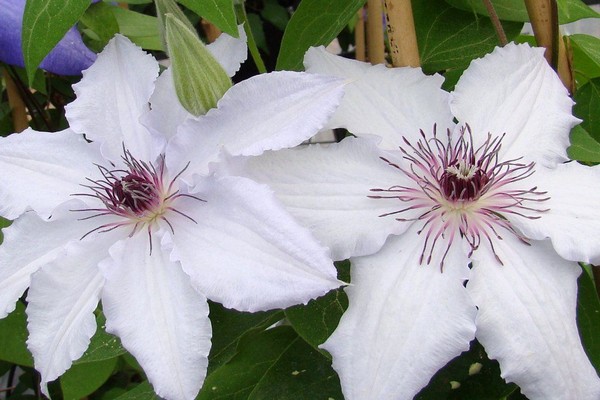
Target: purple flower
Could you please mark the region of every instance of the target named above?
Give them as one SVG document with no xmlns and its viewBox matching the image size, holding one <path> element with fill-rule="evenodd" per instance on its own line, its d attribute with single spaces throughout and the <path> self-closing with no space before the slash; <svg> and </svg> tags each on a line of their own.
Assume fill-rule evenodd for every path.
<svg viewBox="0 0 600 400">
<path fill-rule="evenodd" d="M 80 75 L 81 71 L 89 67 L 96 58 L 96 54 L 85 46 L 77 29 L 73 26 L 41 63 L 40 68 L 61 75 Z M 21 39 L 23 14 L 26 0 L 0 0 L 0 61 L 13 65 L 24 67 Z"/>
</svg>

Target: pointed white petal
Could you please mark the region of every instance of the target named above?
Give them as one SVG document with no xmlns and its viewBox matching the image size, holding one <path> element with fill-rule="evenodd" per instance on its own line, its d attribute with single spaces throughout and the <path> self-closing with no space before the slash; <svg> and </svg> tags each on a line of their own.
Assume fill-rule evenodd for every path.
<svg viewBox="0 0 600 400">
<path fill-rule="evenodd" d="M 96 176 L 98 170 L 94 163 L 103 163 L 98 147 L 85 141 L 83 137 L 68 130 L 54 133 L 38 132 L 28 128 L 25 132 L 0 138 L 0 168 L 3 172 L 0 176 L 0 213 L 10 219 L 14 219 L 30 207 L 46 219 L 58 205 L 72 199 L 71 195 L 82 191 L 81 184 L 86 183 L 86 177 Z"/>
<path fill-rule="evenodd" d="M 468 123 L 476 139 L 483 140 L 490 134 L 497 136 L 507 133 L 502 143 L 501 159 L 512 159 L 525 156 L 528 161 L 534 161 L 546 166 L 551 166 L 567 160 L 566 149 L 569 144 L 569 132 L 578 120 L 571 115 L 572 102 L 565 88 L 555 73 L 548 65 L 543 56 L 544 48 L 532 48 L 525 44 L 521 45 L 510 43 L 502 48 L 496 48 L 493 53 L 472 62 L 459 81 L 452 95 L 451 106 L 453 113 L 461 123 Z"/>
<path fill-rule="evenodd" d="M 339 103 L 343 90 L 342 83 L 338 79 L 311 74 L 290 72 L 275 72 L 256 76 L 233 86 L 218 103 L 218 108 L 210 110 L 206 115 L 196 119 L 187 120 L 182 126 L 167 150 L 167 162 L 171 170 L 181 169 L 177 163 L 185 164 L 191 160 L 190 167 L 186 174 L 206 172 L 207 160 L 214 159 L 221 146 L 233 155 L 258 155 L 267 150 L 277 150 L 294 146 L 311 137 L 322 127 Z M 203 156 L 198 157 L 197 150 L 202 148 Z"/>
<path fill-rule="evenodd" d="M 27 212 L 13 222 L 11 226 L 3 230 L 5 240 L 0 248 L 0 319 L 14 310 L 16 302 L 30 284 L 32 274 L 42 267 L 53 262 L 58 256 L 63 257 L 65 249 L 68 243 L 77 241 L 87 232 L 93 229 L 95 223 L 91 221 L 78 221 L 74 215 L 68 210 L 72 207 L 76 208 L 82 204 L 77 201 L 71 201 L 55 211 L 51 220 L 43 220 L 33 212 Z"/>
<path fill-rule="evenodd" d="M 419 265 L 424 238 L 416 234 L 416 228 L 412 228 L 403 235 L 391 237 L 381 251 L 374 255 L 352 259 L 352 273 L 351 286 L 345 289 L 349 298 L 349 307 L 332 336 L 322 346 L 333 355 L 333 366 L 340 377 L 345 400 L 363 400 L 412 399 L 429 381 L 436 371 L 456 356 L 467 349 L 475 334 L 475 318 L 476 310 L 463 285 L 468 273 L 468 261 L 459 246 L 454 246 L 446 258 L 444 272 L 440 271 L 439 264 Z M 445 246 L 441 242 L 435 252 L 445 251 Z"/>
<path fill-rule="evenodd" d="M 108 256 L 108 235 L 99 240 L 73 243 L 67 246 L 64 256 L 47 265 L 34 274 L 27 298 L 28 304 L 27 308 L 29 337 L 26 343 L 34 358 L 34 365 L 41 375 L 41 384 L 44 388 L 47 383 L 59 377 L 71 366 L 73 360 L 78 359 L 85 352 L 96 329 L 96 321 L 94 311 L 97 305 L 104 280 L 98 268 L 98 263 Z"/>
<path fill-rule="evenodd" d="M 187 118 L 194 117 L 181 104 L 177 96 L 174 85 L 173 78 L 172 69 L 168 67 L 157 79 L 155 85 L 155 89 L 150 98 L 151 110 L 142 116 L 141 122 L 157 136 L 161 135 L 168 140 L 176 134 L 178 126 L 182 124 Z"/>
<path fill-rule="evenodd" d="M 159 66 L 154 58 L 140 49 L 123 36 L 117 34 L 99 55 L 95 63 L 83 73 L 83 78 L 74 88 L 77 98 L 66 107 L 66 115 L 72 130 L 85 134 L 87 138 L 101 144 L 103 155 L 113 161 L 119 161 L 123 153 L 123 144 L 136 157 L 145 160 L 153 160 L 159 154 L 147 129 L 139 122 L 139 118 L 148 110 L 148 102 L 154 88 L 154 81 L 158 75 Z"/>
<path fill-rule="evenodd" d="M 336 278 L 336 271 L 324 248 L 317 243 L 306 229 L 297 224 L 265 187 L 247 179 L 238 177 L 208 178 L 202 181 L 196 196 L 207 202 L 202 202 L 189 198 L 180 199 L 173 207 L 194 219 L 195 223 L 180 215 L 168 216 L 174 230 L 174 258 L 181 261 L 184 270 L 192 279 L 194 286 L 212 300 L 220 302 L 226 307 L 246 311 L 252 311 L 281 308 L 308 301 L 324 294 L 340 285 Z"/>
<path fill-rule="evenodd" d="M 238 71 L 241 65 L 247 59 L 247 37 L 242 25 L 238 25 L 238 30 L 239 38 L 235 38 L 225 33 L 223 33 L 212 43 L 207 46 L 207 48 L 225 70 L 227 74 L 231 77 Z"/>
<path fill-rule="evenodd" d="M 387 68 L 383 65 L 372 66 L 358 61 L 350 60 L 330 54 L 322 47 L 308 49 L 304 63 L 308 72 L 326 74 L 346 78 L 348 83 L 345 87 L 345 94 L 340 106 L 327 126 L 332 128 L 343 127 L 357 135 L 374 134 L 383 138 L 382 147 L 386 149 L 394 149 L 403 144 L 403 136 L 414 143 L 420 138 L 419 129 L 431 134 L 435 123 L 438 132 L 445 133 L 446 129 L 453 127 L 452 118 L 448 104 L 449 94 L 441 89 L 443 79 L 440 75 L 426 76 L 419 68 Z"/>
<path fill-rule="evenodd" d="M 537 208 L 550 210 L 540 214 L 542 218 L 536 219 L 528 219 L 516 217 L 511 218 L 512 222 L 524 232 L 527 237 L 538 239 L 550 238 L 555 249 L 562 257 L 572 261 L 580 261 L 595 264 L 600 264 L 600 236 L 598 232 L 600 225 L 600 190 L 589 190 L 600 186 L 600 166 L 590 167 L 584 166 L 575 162 L 564 164 L 558 164 L 555 169 L 538 168 L 530 180 L 534 181 L 540 191 L 548 191 L 547 196 L 551 198 L 547 201 L 528 205 Z"/>
<path fill-rule="evenodd" d="M 466 287 L 479 309 L 477 320 L 477 337 L 490 357 L 499 361 L 503 378 L 520 386 L 522 393 L 530 399 L 556 399 L 591 400 L 600 398 L 600 380 L 582 348 L 577 330 L 576 317 L 577 278 L 582 270 L 575 263 L 563 260 L 554 251 L 548 241 L 535 241 L 528 247 L 512 235 L 507 235 L 504 240 L 495 242 L 496 252 L 505 265 L 499 265 L 491 251 L 477 250 L 473 257 L 472 278 Z"/>
<path fill-rule="evenodd" d="M 152 236 L 153 245 L 150 250 L 150 240 L 146 234 L 141 233 L 117 243 L 110 250 L 112 259 L 101 265 L 107 278 L 102 295 L 103 310 L 107 319 L 106 330 L 119 336 L 124 346 L 139 362 L 158 395 L 166 399 L 195 399 L 206 374 L 210 344 L 211 330 L 206 299 L 192 288 L 188 277 L 181 269 L 180 264 L 169 261 L 169 256 L 162 247 L 157 233 Z"/>
<path fill-rule="evenodd" d="M 362 138 L 347 138 L 340 143 L 322 147 L 318 145 L 267 153 L 258 157 L 249 157 L 233 173 L 243 175 L 270 186 L 292 215 L 312 231 L 318 240 L 330 248 L 334 260 L 371 254 L 379 250 L 389 235 L 402 233 L 408 226 L 395 218 L 406 218 L 405 214 L 381 216 L 405 208 L 405 204 L 397 199 L 374 199 L 367 196 L 386 194 L 372 192 L 371 189 L 381 188 L 386 189 L 396 185 L 411 185 L 410 181 L 397 169 L 379 158 L 384 156 L 391 160 L 393 155 L 380 152 L 373 140 Z"/>
</svg>

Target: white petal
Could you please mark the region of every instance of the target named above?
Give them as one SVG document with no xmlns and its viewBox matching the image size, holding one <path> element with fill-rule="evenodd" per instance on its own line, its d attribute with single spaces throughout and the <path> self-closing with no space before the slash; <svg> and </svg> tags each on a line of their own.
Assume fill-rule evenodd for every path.
<svg viewBox="0 0 600 400">
<path fill-rule="evenodd" d="M 453 127 L 452 118 L 448 104 L 449 94 L 441 89 L 443 79 L 440 75 L 427 76 L 418 68 L 387 68 L 382 64 L 373 66 L 358 61 L 350 60 L 330 54 L 322 47 L 309 49 L 305 57 L 305 65 L 308 72 L 327 74 L 344 78 L 349 82 L 344 89 L 346 93 L 340 106 L 327 126 L 332 128 L 343 127 L 357 135 L 374 134 L 383 138 L 382 147 L 386 149 L 394 149 L 403 144 L 403 136 L 414 143 L 420 138 L 419 132 L 421 129 L 427 133 L 431 133 L 436 123 L 438 132 L 445 133 L 446 129 Z"/>
<path fill-rule="evenodd" d="M 512 222 L 524 232 L 527 237 L 538 239 L 550 238 L 555 249 L 563 258 L 573 261 L 580 261 L 595 264 L 600 264 L 600 236 L 598 232 L 600 228 L 600 191 L 594 189 L 600 186 L 600 166 L 590 167 L 584 166 L 575 162 L 564 164 L 558 164 L 555 169 L 538 168 L 532 178 L 540 191 L 547 191 L 550 199 L 530 206 L 542 209 L 549 209 L 549 211 L 541 213 L 541 218 L 537 219 L 511 218 Z"/>
<path fill-rule="evenodd" d="M 426 385 L 437 370 L 463 351 L 467 350 L 475 334 L 475 318 L 476 310 L 462 284 L 468 273 L 468 261 L 458 245 L 447 255 L 444 273 L 440 271 L 438 264 L 418 265 L 424 239 L 413 228 L 403 235 L 390 238 L 382 250 L 378 254 L 353 259 L 351 285 L 346 289 L 349 299 L 349 306 L 332 336 L 321 346 L 332 354 L 334 368 L 340 377 L 345 400 L 364 400 L 412 399 Z M 437 251 L 446 250 L 441 246 Z"/>
<path fill-rule="evenodd" d="M 330 248 L 334 260 L 371 254 L 379 250 L 389 235 L 402 233 L 407 225 L 396 220 L 400 215 L 380 216 L 405 208 L 404 204 L 397 199 L 372 199 L 367 196 L 381 194 L 370 191 L 375 188 L 387 189 L 393 186 L 410 184 L 404 174 L 381 159 L 383 155 L 372 139 L 348 138 L 339 143 L 323 147 L 317 145 L 266 153 L 261 156 L 247 158 L 235 174 L 242 174 L 270 186 L 292 215 L 311 230 L 318 240 Z M 389 160 L 392 155 L 385 154 Z"/>
<path fill-rule="evenodd" d="M 342 83 L 338 79 L 311 74 L 290 72 L 274 72 L 253 77 L 238 84 L 231 88 L 218 103 L 218 108 L 212 109 L 204 116 L 186 121 L 182 126 L 168 149 L 167 161 L 171 170 L 178 170 L 182 168 L 172 163 L 178 161 L 183 165 L 192 161 L 187 174 L 206 172 L 207 160 L 214 159 L 221 146 L 233 155 L 258 155 L 267 150 L 277 150 L 294 146 L 311 137 L 323 126 L 338 104 L 343 92 Z M 198 157 L 198 149 L 202 149 L 202 155 Z"/>
<path fill-rule="evenodd" d="M 124 346 L 139 362 L 158 395 L 166 399 L 195 399 L 206 374 L 210 344 L 211 330 L 206 299 L 192 288 L 189 279 L 181 269 L 180 264 L 169 261 L 168 253 L 162 248 L 157 234 L 152 236 L 153 243 L 151 251 L 148 235 L 138 234 L 115 244 L 110 251 L 112 259 L 101 265 L 107 278 L 102 295 L 103 309 L 107 319 L 106 330 L 119 336 Z"/>
<path fill-rule="evenodd" d="M 485 140 L 488 133 L 498 136 L 507 133 L 502 143 L 501 159 L 512 159 L 525 156 L 528 161 L 534 161 L 546 166 L 551 166 L 567 160 L 566 149 L 569 144 L 569 132 L 578 120 L 571 115 L 572 102 L 565 88 L 555 73 L 548 65 L 543 56 L 544 48 L 531 48 L 527 45 L 518 45 L 511 43 L 502 48 L 497 48 L 490 54 L 481 59 L 474 60 L 460 79 L 452 95 L 451 106 L 453 113 L 461 123 L 468 123 L 476 139 Z"/>
<path fill-rule="evenodd" d="M 31 276 L 40 268 L 54 261 L 57 257 L 62 256 L 68 243 L 79 240 L 85 233 L 93 229 L 93 221 L 77 221 L 73 215 L 68 210 L 71 206 L 76 207 L 80 202 L 73 201 L 66 204 L 54 213 L 52 220 L 43 220 L 33 212 L 27 212 L 13 222 L 11 226 L 3 230 L 5 240 L 0 248 L 0 319 L 14 310 L 16 302 L 30 284 Z"/>
<path fill-rule="evenodd" d="M 238 25 L 238 30 L 239 38 L 235 38 L 225 33 L 223 33 L 212 43 L 207 46 L 207 48 L 225 70 L 227 74 L 231 77 L 238 71 L 241 65 L 247 59 L 247 39 L 246 34 L 242 25 Z"/>
<path fill-rule="evenodd" d="M 119 161 L 123 153 L 123 145 L 137 158 L 153 161 L 158 154 L 157 148 L 147 129 L 139 122 L 139 118 L 149 109 L 148 102 L 154 88 L 154 81 L 158 75 L 159 66 L 154 58 L 136 46 L 123 36 L 117 34 L 99 55 L 95 63 L 83 73 L 83 79 L 73 87 L 78 98 L 66 107 L 66 116 L 72 129 L 79 133 L 84 133 L 88 139 L 101 143 L 103 155 L 113 161 Z"/>
<path fill-rule="evenodd" d="M 173 78 L 172 69 L 168 67 L 157 79 L 155 85 L 155 89 L 150 98 L 151 110 L 144 114 L 141 119 L 142 123 L 157 136 L 161 135 L 168 140 L 176 134 L 178 126 L 182 124 L 187 118 L 194 117 L 181 104 L 177 96 L 174 85 Z"/>
<path fill-rule="evenodd" d="M 86 183 L 86 177 L 97 175 L 98 169 L 94 164 L 102 164 L 103 160 L 96 145 L 87 143 L 81 135 L 75 135 L 70 129 L 54 133 L 38 132 L 28 128 L 25 132 L 0 138 L 0 168 L 3 172 L 0 176 L 0 214 L 12 220 L 30 207 L 43 217 L 47 218 L 58 205 L 72 199 L 71 195 L 82 191 L 81 184 Z"/>
<path fill-rule="evenodd" d="M 108 256 L 107 236 L 98 241 L 82 243 L 77 242 L 67 247 L 64 256 L 47 265 L 34 274 L 27 298 L 28 304 L 27 308 L 29 337 L 26 343 L 33 356 L 35 367 L 41 374 L 41 384 L 44 388 L 47 383 L 59 377 L 71 366 L 72 362 L 82 356 L 89 345 L 91 338 L 96 330 L 96 321 L 94 311 L 97 305 L 104 280 L 98 268 L 98 263 Z"/>
<path fill-rule="evenodd" d="M 472 278 L 466 287 L 479 309 L 477 320 L 477 337 L 490 357 L 499 361 L 503 378 L 520 386 L 522 393 L 530 399 L 553 399 L 594 400 L 600 398 L 600 380 L 582 348 L 577 330 L 576 317 L 577 278 L 581 270 L 575 263 L 563 260 L 554 252 L 548 241 L 534 242 L 528 247 L 512 235 L 495 242 L 496 252 L 505 265 L 499 265 L 491 251 L 478 250 L 474 253 Z"/>
<path fill-rule="evenodd" d="M 340 285 L 336 278 L 336 271 L 324 248 L 313 239 L 306 228 L 299 226 L 274 198 L 270 191 L 250 180 L 238 177 L 226 177 L 218 179 L 208 178 L 202 182 L 198 192 L 193 194 L 207 202 L 202 202 L 189 198 L 180 200 L 174 207 L 194 219 L 196 223 L 179 215 L 168 216 L 174 228 L 174 257 L 182 262 L 184 271 L 190 276 L 195 287 L 209 298 L 221 303 L 226 307 L 246 311 L 253 311 L 284 307 L 308 301 L 324 294 Z"/>
</svg>

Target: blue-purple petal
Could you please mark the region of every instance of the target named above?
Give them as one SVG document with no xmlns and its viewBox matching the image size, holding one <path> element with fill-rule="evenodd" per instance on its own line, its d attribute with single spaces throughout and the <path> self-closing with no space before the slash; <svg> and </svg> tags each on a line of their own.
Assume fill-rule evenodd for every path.
<svg viewBox="0 0 600 400">
<path fill-rule="evenodd" d="M 89 67 L 96 58 L 96 54 L 85 46 L 77 29 L 72 27 L 65 36 L 41 63 L 40 67 L 50 72 L 62 75 L 80 75 L 81 71 Z M 22 21 L 25 5 L 25 0 L 0 0 L 0 61 L 23 68 L 24 62 L 21 44 Z"/>
</svg>

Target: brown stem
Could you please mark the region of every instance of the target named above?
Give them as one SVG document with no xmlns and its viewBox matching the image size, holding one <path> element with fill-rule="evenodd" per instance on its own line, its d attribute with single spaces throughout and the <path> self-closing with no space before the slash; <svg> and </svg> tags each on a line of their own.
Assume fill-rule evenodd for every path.
<svg viewBox="0 0 600 400">
<path fill-rule="evenodd" d="M 385 52 L 383 26 L 383 9 L 382 0 L 368 0 L 367 4 L 368 8 L 367 29 L 367 50 L 368 58 L 371 64 L 376 64 L 385 63 Z"/>
<path fill-rule="evenodd" d="M 407 66 L 416 67 L 420 66 L 420 61 L 414 21 L 411 0 L 385 0 L 385 6 L 387 21 L 388 36 L 390 42 L 392 62 L 394 67 L 402 67 Z"/>
<path fill-rule="evenodd" d="M 553 23 L 554 18 L 553 13 L 552 0 L 525 0 L 525 3 L 536 41 L 538 46 L 546 48 L 545 57 L 549 64 L 555 69 L 556 65 L 553 61 L 555 52 L 557 52 L 557 42 L 555 41 Z"/>
<path fill-rule="evenodd" d="M 571 48 L 569 36 L 559 37 L 558 42 L 558 73 L 559 77 L 564 85 L 572 95 L 575 93 L 575 82 L 573 69 L 572 48 Z"/>
<path fill-rule="evenodd" d="M 499 18 L 491 1 L 492 0 L 483 0 L 484 5 L 485 5 L 499 40 L 501 46 L 505 46 L 508 42 L 506 35 Z"/>
<path fill-rule="evenodd" d="M 203 19 L 202 18 L 201 25 L 203 30 L 206 36 L 207 42 L 210 43 L 214 42 L 220 35 L 222 31 L 213 24 L 207 20 Z"/>
<path fill-rule="evenodd" d="M 558 15 L 556 0 L 525 0 L 526 6 L 537 44 L 546 49 L 544 54 L 547 61 L 558 74 L 565 87 L 573 94 L 574 89 L 574 84 L 572 66 L 570 59 L 570 46 L 564 42 L 559 32 Z"/>
<path fill-rule="evenodd" d="M 21 132 L 29 127 L 26 107 L 16 84 L 6 69 L 3 69 L 3 75 L 6 85 L 9 106 L 11 110 L 13 125 L 15 132 Z"/>
<path fill-rule="evenodd" d="M 360 8 L 357 15 L 358 16 L 355 28 L 355 46 L 356 60 L 362 61 L 366 61 L 366 54 L 365 39 L 366 41 L 365 32 L 365 27 L 364 8 Z"/>
</svg>

